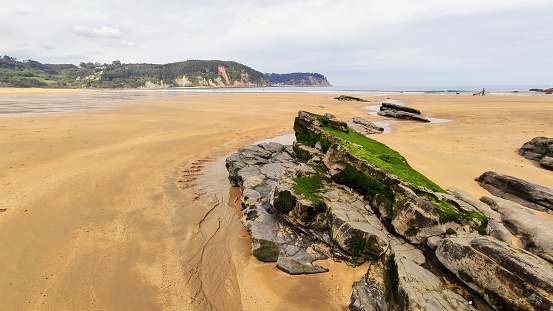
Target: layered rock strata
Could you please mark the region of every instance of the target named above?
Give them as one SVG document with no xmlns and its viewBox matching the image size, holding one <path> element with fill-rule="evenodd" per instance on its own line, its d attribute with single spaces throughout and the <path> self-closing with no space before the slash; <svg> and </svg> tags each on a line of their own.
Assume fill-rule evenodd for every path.
<svg viewBox="0 0 553 311">
<path fill-rule="evenodd" d="M 436 254 L 441 263 L 451 271 L 468 286 L 479 293 L 494 310 L 551 310 L 553 306 L 553 267 L 541 258 L 507 245 L 489 237 L 466 237 L 450 237 L 445 239 L 436 250 Z"/>
<path fill-rule="evenodd" d="M 514 201 L 524 206 L 544 212 L 553 214 L 553 189 L 548 188 L 543 186 L 531 183 L 515 177 L 494 172 L 488 171 L 475 179 L 480 185 L 492 194 L 501 198 Z"/>
</svg>

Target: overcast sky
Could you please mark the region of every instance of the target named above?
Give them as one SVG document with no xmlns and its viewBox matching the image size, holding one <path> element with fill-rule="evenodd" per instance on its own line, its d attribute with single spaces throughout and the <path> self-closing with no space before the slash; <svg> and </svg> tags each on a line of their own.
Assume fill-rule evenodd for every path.
<svg viewBox="0 0 553 311">
<path fill-rule="evenodd" d="M 0 53 L 24 60 L 31 59 L 46 63 L 111 62 L 116 59 L 124 63 L 165 63 L 194 59 L 211 59 L 234 60 L 260 71 L 282 73 L 304 71 L 322 73 L 335 85 L 410 86 L 473 85 L 553 85 L 553 0 L 386 0 L 296 0 L 213 0 L 209 1 L 167 0 L 160 2 L 149 0 L 71 0 L 0 0 Z"/>
</svg>

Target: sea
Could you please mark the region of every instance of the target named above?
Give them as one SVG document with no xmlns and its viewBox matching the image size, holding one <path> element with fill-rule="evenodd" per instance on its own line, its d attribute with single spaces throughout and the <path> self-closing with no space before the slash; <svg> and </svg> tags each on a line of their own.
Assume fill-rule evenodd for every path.
<svg viewBox="0 0 553 311">
<path fill-rule="evenodd" d="M 184 88 L 124 90 L 80 90 L 70 95 L 64 94 L 50 94 L 0 95 L 0 117 L 13 115 L 30 114 L 57 113 L 61 112 L 113 108 L 120 107 L 132 101 L 172 97 L 176 96 L 200 94 L 241 93 L 301 93 L 340 94 L 366 96 L 388 95 L 390 97 L 401 94 L 469 95 L 480 94 L 485 87 L 485 95 L 534 96 L 544 96 L 544 93 L 530 92 L 529 89 L 536 88 L 548 89 L 552 85 L 513 85 L 487 86 L 482 86 L 339 86 L 317 87 L 284 86 L 272 87 L 230 88 Z"/>
</svg>

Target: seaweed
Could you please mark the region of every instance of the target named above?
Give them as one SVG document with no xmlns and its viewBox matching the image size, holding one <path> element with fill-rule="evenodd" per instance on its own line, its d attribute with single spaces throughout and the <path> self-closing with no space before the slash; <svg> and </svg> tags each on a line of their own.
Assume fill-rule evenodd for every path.
<svg viewBox="0 0 553 311">
<path fill-rule="evenodd" d="M 391 173 L 406 181 L 416 185 L 422 186 L 434 191 L 445 193 L 443 189 L 410 166 L 405 158 L 396 151 L 379 142 L 371 139 L 361 134 L 352 131 L 347 133 L 335 130 L 331 128 L 322 126 L 322 129 L 328 133 L 346 141 L 340 144 L 345 147 L 354 155 L 362 159 L 370 162 L 379 168 L 385 169 Z"/>
<path fill-rule="evenodd" d="M 274 207 L 277 211 L 284 213 L 290 212 L 295 206 L 296 204 L 296 200 L 294 196 L 288 191 L 282 191 L 282 193 L 281 191 L 276 199 L 275 197 L 274 204 L 273 203 Z"/>
<path fill-rule="evenodd" d="M 301 195 L 313 203 L 316 208 L 326 207 L 322 197 L 319 192 L 320 192 L 326 179 L 324 176 L 317 174 L 311 175 L 293 178 L 293 180 L 296 184 L 294 188 L 296 194 Z"/>
<path fill-rule="evenodd" d="M 435 200 L 433 203 L 437 209 L 437 211 L 441 225 L 451 221 L 463 225 L 468 225 L 482 235 L 487 235 L 487 231 L 488 219 L 480 213 L 472 211 L 467 211 L 455 206 L 449 202 L 442 200 Z"/>
<path fill-rule="evenodd" d="M 386 108 L 394 110 L 397 110 L 411 113 L 419 115 L 421 115 L 421 114 L 420 110 L 414 108 L 398 105 L 393 104 L 384 102 L 381 105 L 381 110 L 386 110 Z"/>
<path fill-rule="evenodd" d="M 370 259 L 374 260 L 378 258 L 382 254 L 383 250 L 382 246 L 379 245 L 378 240 L 375 236 L 371 235 L 368 239 L 358 234 L 354 234 L 345 240 L 345 244 L 348 246 L 348 250 L 350 251 L 352 255 Z"/>
<path fill-rule="evenodd" d="M 364 172 L 353 167 L 349 164 L 346 164 L 345 168 L 339 173 L 334 176 L 334 179 L 339 183 L 344 184 L 356 190 L 370 200 L 374 199 L 377 194 L 381 194 L 386 201 L 387 201 L 392 205 L 394 201 L 394 195 L 392 189 L 372 175 L 368 172 Z"/>
<path fill-rule="evenodd" d="M 357 97 L 345 95 L 341 95 L 337 97 L 334 97 L 334 99 L 336 99 L 340 101 L 352 101 L 367 102 L 371 102 L 368 100 L 362 99 Z"/>
<path fill-rule="evenodd" d="M 312 158 L 312 154 L 308 151 L 301 148 L 301 145 L 297 144 L 296 143 L 293 147 L 293 150 L 296 157 L 297 158 L 301 161 L 303 162 L 307 162 Z"/>
</svg>

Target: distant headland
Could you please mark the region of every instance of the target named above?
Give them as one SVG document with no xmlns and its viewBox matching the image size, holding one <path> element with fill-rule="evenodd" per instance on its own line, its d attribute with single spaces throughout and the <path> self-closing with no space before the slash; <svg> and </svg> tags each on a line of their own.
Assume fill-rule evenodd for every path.
<svg viewBox="0 0 553 311">
<path fill-rule="evenodd" d="M 259 87 L 289 85 L 306 86 L 331 86 L 323 75 L 316 73 L 265 74 L 250 67 L 233 61 L 211 60 L 190 60 L 165 64 L 125 64 L 118 60 L 114 60 L 111 64 L 89 63 L 81 62 L 78 66 L 73 64 L 44 64 L 34 60 L 19 61 L 15 58 L 5 55 L 0 58 L 0 87 L 39 88 L 147 88 L 151 89 L 177 87 Z"/>
</svg>

